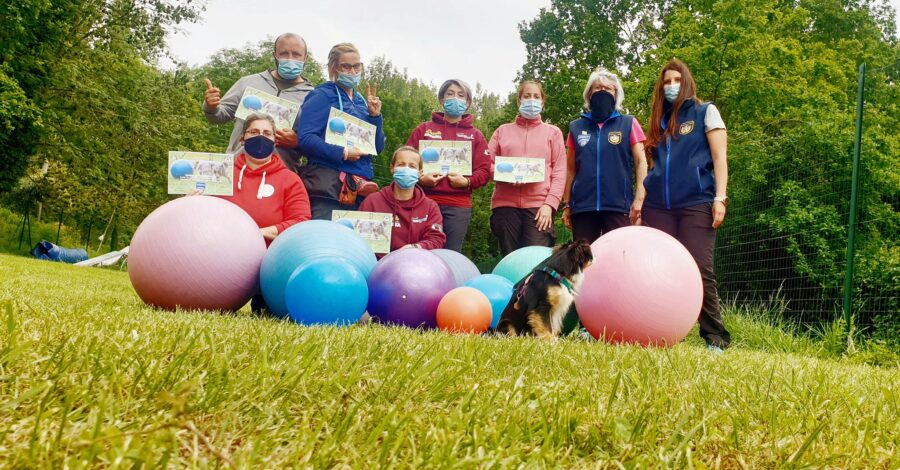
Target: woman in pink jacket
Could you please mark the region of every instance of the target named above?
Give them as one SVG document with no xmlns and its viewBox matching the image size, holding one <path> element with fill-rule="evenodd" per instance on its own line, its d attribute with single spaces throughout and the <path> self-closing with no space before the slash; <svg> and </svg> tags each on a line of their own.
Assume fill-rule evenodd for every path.
<svg viewBox="0 0 900 470">
<path fill-rule="evenodd" d="M 566 164 L 565 141 L 560 129 L 542 121 L 541 114 L 546 97 L 540 84 L 534 81 L 524 81 L 519 86 L 517 96 L 520 111 L 514 122 L 502 125 L 492 135 L 488 148 L 492 156 L 540 158 L 544 160 L 544 181 L 532 183 L 518 183 L 496 182 L 492 198 L 491 230 L 499 240 L 503 256 L 523 246 L 553 246 L 555 242 L 553 219 L 562 197 L 566 180 Z"/>
</svg>

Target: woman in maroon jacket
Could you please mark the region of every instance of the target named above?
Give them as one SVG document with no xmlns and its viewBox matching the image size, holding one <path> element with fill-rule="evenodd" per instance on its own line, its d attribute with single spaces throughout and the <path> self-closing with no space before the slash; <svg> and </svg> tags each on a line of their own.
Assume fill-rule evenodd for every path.
<svg viewBox="0 0 900 470">
<path fill-rule="evenodd" d="M 392 156 L 391 169 L 394 181 L 390 185 L 367 197 L 358 210 L 368 212 L 389 213 L 393 214 L 393 225 L 391 237 L 391 251 L 407 248 L 420 248 L 429 250 L 443 248 L 447 238 L 442 230 L 443 219 L 437 203 L 425 196 L 423 190 L 415 186 L 422 174 L 422 159 L 416 148 L 404 146 L 397 149 Z"/>
<path fill-rule="evenodd" d="M 491 158 L 486 140 L 481 131 L 473 127 L 473 115 L 464 113 L 471 107 L 472 98 L 471 89 L 466 82 L 456 79 L 449 79 L 440 86 L 438 97 L 445 112 L 433 112 L 431 121 L 424 122 L 414 129 L 406 144 L 418 150 L 421 140 L 468 141 L 472 143 L 472 174 L 468 176 L 452 172 L 446 174 L 438 173 L 428 173 L 423 175 L 419 182 L 426 194 L 438 204 L 444 221 L 447 241 L 446 248 L 457 252 L 461 251 L 471 217 L 471 195 L 472 191 L 488 183 L 491 177 Z"/>
</svg>

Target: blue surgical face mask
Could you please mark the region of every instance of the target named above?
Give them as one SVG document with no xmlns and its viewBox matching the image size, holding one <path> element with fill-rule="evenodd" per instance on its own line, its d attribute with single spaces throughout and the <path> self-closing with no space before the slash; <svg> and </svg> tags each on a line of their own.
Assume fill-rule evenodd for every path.
<svg viewBox="0 0 900 470">
<path fill-rule="evenodd" d="M 519 107 L 519 112 L 521 116 L 527 119 L 533 119 L 539 117 L 542 111 L 542 101 L 535 99 L 526 99 L 528 100 L 523 100 Z"/>
<path fill-rule="evenodd" d="M 446 114 L 451 117 L 456 118 L 462 116 L 465 112 L 468 107 L 466 101 L 458 98 L 449 98 L 444 100 L 443 105 Z"/>
<path fill-rule="evenodd" d="M 257 159 L 261 159 L 269 157 L 273 153 L 275 146 L 274 141 L 269 138 L 262 135 L 257 135 L 244 140 L 244 151 L 250 156 Z"/>
<path fill-rule="evenodd" d="M 361 80 L 361 74 L 356 74 L 356 75 L 339 72 L 337 83 L 347 88 L 356 88 L 359 84 Z"/>
<path fill-rule="evenodd" d="M 285 59 L 287 60 L 278 60 L 278 65 L 277 72 L 280 77 L 286 80 L 294 80 L 301 75 L 304 69 L 305 61 Z"/>
<path fill-rule="evenodd" d="M 677 98 L 680 92 L 680 84 L 664 86 L 664 95 L 667 102 L 673 103 Z"/>
<path fill-rule="evenodd" d="M 394 169 L 393 178 L 394 180 L 401 188 L 406 189 L 412 188 L 419 180 L 419 171 L 415 169 L 407 167 L 398 167 Z"/>
</svg>

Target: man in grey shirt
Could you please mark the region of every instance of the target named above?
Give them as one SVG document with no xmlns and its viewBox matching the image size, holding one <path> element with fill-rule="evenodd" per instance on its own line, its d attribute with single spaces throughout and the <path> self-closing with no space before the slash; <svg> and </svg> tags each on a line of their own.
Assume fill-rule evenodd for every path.
<svg viewBox="0 0 900 470">
<path fill-rule="evenodd" d="M 307 56 L 307 46 L 302 37 L 293 33 L 285 33 L 275 39 L 273 56 L 276 63 L 275 69 L 242 77 L 221 97 L 219 88 L 214 87 L 210 80 L 206 79 L 207 90 L 202 108 L 207 120 L 214 124 L 222 124 L 234 120 L 234 126 L 227 150 L 228 154 L 240 152 L 243 119 L 236 119 L 234 115 L 246 88 L 251 87 L 301 105 L 308 93 L 314 89 L 311 83 L 301 76 Z M 276 151 L 285 165 L 295 173 L 300 166 L 299 155 L 297 148 L 297 133 L 291 128 L 276 130 Z"/>
</svg>

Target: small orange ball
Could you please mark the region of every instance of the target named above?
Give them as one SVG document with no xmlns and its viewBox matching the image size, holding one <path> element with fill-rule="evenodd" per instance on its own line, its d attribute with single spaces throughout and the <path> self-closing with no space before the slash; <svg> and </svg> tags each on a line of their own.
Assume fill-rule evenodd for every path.
<svg viewBox="0 0 900 470">
<path fill-rule="evenodd" d="M 473 287 L 459 287 L 449 291 L 442 299 L 438 305 L 436 317 L 438 327 L 448 332 L 467 333 L 483 333 L 490 327 L 492 319 L 492 310 L 490 302 L 483 293 Z"/>
</svg>

